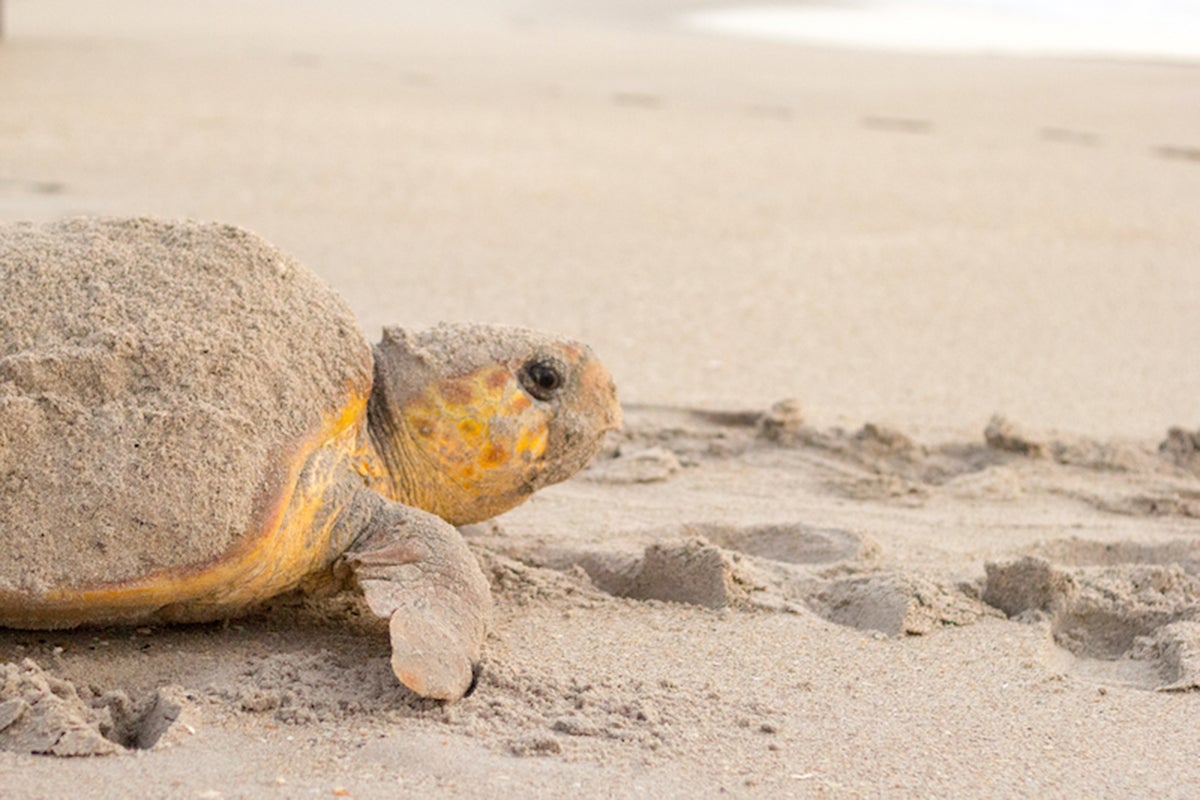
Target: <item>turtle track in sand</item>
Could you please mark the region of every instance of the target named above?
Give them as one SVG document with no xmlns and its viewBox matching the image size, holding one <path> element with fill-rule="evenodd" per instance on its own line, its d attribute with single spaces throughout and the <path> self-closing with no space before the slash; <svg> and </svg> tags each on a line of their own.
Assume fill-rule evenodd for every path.
<svg viewBox="0 0 1200 800">
<path fill-rule="evenodd" d="M 1034 547 L 1023 557 L 988 563 L 983 599 L 1016 620 L 1045 626 L 1055 643 L 1072 654 L 1067 670 L 1087 680 L 1171 692 L 1200 690 L 1200 541 L 1181 540 L 1152 545 L 1065 538 Z"/>
<path fill-rule="evenodd" d="M 1181 539 L 1151 545 L 1073 537 L 1048 539 L 989 558 L 983 571 L 955 580 L 892 564 L 871 533 L 792 521 L 755 523 L 684 522 L 643 528 L 585 544 L 484 535 L 483 544 L 534 567 L 581 572 L 594 587 L 614 596 L 647 601 L 683 602 L 706 607 L 812 613 L 837 624 L 894 636 L 924 634 L 997 616 L 1045 626 L 1048 638 L 1069 655 L 1068 670 L 1087 680 L 1168 691 L 1200 690 L 1200 541 Z M 999 415 L 992 418 L 976 441 L 923 445 L 896 429 L 869 423 L 854 431 L 818 429 L 805 423 L 796 401 L 785 401 L 764 412 L 724 412 L 639 406 L 628 409 L 626 430 L 612 437 L 605 455 L 580 477 L 601 486 L 670 483 L 690 469 L 732 462 L 754 462 L 761 454 L 786 452 L 790 468 L 807 473 L 813 491 L 857 501 L 917 509 L 944 501 L 1000 503 L 1033 495 L 1079 505 L 1105 516 L 1186 520 L 1200 516 L 1200 433 L 1173 428 L 1159 445 L 1094 440 L 1076 436 L 1033 436 Z"/>
</svg>

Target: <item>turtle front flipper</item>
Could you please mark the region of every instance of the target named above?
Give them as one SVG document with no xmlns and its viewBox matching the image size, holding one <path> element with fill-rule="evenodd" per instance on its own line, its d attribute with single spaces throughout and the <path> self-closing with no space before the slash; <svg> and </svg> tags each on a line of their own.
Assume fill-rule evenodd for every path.
<svg viewBox="0 0 1200 800">
<path fill-rule="evenodd" d="M 343 557 L 372 612 L 389 620 L 393 670 L 401 682 L 421 696 L 454 701 L 474 690 L 482 645 L 491 611 L 490 588 L 474 557 L 455 528 L 434 515 L 364 492 L 359 501 L 376 506 L 367 525 Z"/>
</svg>

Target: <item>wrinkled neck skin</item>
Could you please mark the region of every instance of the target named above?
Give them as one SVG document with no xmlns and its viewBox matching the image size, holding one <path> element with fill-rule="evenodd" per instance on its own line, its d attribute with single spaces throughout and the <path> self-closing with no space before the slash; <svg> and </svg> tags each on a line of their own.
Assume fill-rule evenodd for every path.
<svg viewBox="0 0 1200 800">
<path fill-rule="evenodd" d="M 521 329 L 466 325 L 442 326 L 417 334 L 389 328 L 375 350 L 375 380 L 367 411 L 370 445 L 381 468 L 368 477 L 372 489 L 398 502 L 426 510 L 457 526 L 487 519 L 517 506 L 540 487 L 569 478 L 599 451 L 606 431 L 619 426 L 620 414 L 611 377 L 585 347 Z M 551 398 L 535 399 L 523 386 L 522 368 L 532 360 L 553 359 L 564 373 L 562 390 Z"/>
<path fill-rule="evenodd" d="M 467 490 L 434 464 L 420 445 L 399 407 L 387 401 L 388 388 L 377 383 L 368 404 L 368 427 L 371 449 L 383 468 L 382 474 L 373 474 L 369 479 L 373 490 L 394 501 L 430 512 L 455 525 L 464 525 L 490 518 L 519 504 L 533 489 L 507 502 L 502 497 L 481 498 L 471 496 Z"/>
<path fill-rule="evenodd" d="M 404 481 L 402 476 L 419 474 L 419 462 L 414 448 L 403 421 L 385 400 L 387 390 L 376 377 L 376 385 L 368 401 L 367 424 L 371 451 L 383 470 L 372 470 L 368 477 L 370 488 L 388 498 L 404 504 L 432 511 L 430 507 L 438 493 L 437 487 L 424 485 L 418 481 Z"/>
</svg>

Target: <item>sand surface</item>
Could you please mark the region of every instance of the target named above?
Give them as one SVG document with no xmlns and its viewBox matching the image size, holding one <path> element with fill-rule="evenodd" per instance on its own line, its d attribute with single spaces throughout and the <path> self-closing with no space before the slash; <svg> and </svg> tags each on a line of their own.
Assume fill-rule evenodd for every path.
<svg viewBox="0 0 1200 800">
<path fill-rule="evenodd" d="M 414 700 L 391 681 L 386 635 L 349 597 L 282 599 L 265 614 L 220 625 L 0 635 L 0 797 L 104 798 L 634 796 L 1194 796 L 1200 783 L 1200 376 L 1192 350 L 1200 335 L 1200 73 L 1193 65 L 886 55 L 730 41 L 675 32 L 670 16 L 692 2 L 456 3 L 455 12 L 364 0 L 359 16 L 319 3 L 8 1 L 0 60 L 0 220 L 50 220 L 79 213 L 211 218 L 250 227 L 315 271 L 345 298 L 372 339 L 383 325 L 474 319 L 554 329 L 589 342 L 615 373 L 628 423 L 589 472 L 468 533 L 498 600 L 480 691 L 450 708 Z M 55 750 L 113 753 L 89 759 L 30 755 Z"/>
</svg>

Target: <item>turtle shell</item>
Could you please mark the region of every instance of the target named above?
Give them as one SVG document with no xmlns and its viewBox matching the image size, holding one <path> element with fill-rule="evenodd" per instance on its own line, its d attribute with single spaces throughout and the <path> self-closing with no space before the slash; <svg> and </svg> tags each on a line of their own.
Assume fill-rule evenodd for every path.
<svg viewBox="0 0 1200 800">
<path fill-rule="evenodd" d="M 137 584 L 152 576 L 188 576 L 211 571 L 237 553 L 254 555 L 253 543 L 278 525 L 304 463 L 328 436 L 356 436 L 372 381 L 372 354 L 347 306 L 314 275 L 255 235 L 227 225 L 135 219 L 75 219 L 44 226 L 21 224 L 0 226 L 0 530 L 6 549 L 0 564 L 0 622 L 6 605 L 76 590 Z"/>
</svg>

